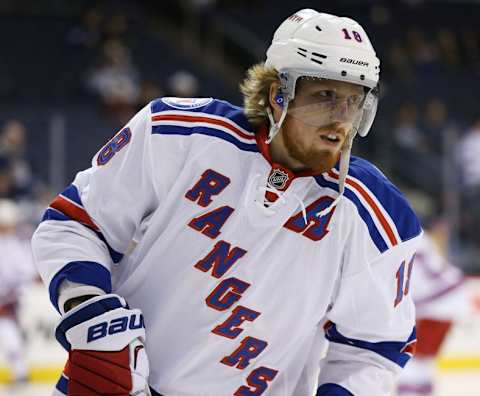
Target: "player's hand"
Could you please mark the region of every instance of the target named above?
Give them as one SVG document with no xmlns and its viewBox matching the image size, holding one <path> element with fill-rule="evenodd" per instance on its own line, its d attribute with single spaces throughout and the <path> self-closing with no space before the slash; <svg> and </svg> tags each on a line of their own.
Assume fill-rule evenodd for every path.
<svg viewBox="0 0 480 396">
<path fill-rule="evenodd" d="M 109 294 L 92 298 L 77 306 L 64 315 L 55 332 L 56 338 L 69 353 L 69 357 L 64 370 L 53 395 L 86 396 L 112 395 L 119 396 L 150 396 L 148 382 L 149 366 L 144 346 L 145 338 L 145 331 L 143 317 L 139 309 L 129 309 L 124 299 L 115 294 Z"/>
</svg>

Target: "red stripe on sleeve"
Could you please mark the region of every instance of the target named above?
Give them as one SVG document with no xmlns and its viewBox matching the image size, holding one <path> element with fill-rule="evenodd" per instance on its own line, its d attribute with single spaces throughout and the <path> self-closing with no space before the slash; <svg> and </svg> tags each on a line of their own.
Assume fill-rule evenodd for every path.
<svg viewBox="0 0 480 396">
<path fill-rule="evenodd" d="M 354 188 L 365 200 L 372 209 L 376 216 L 379 220 L 389 239 L 390 243 L 394 246 L 398 244 L 398 242 L 391 227 L 387 221 L 383 214 L 375 202 L 368 193 L 362 186 L 350 178 L 348 176 L 346 179 L 346 183 Z M 330 170 L 328 173 L 330 177 L 332 177 L 338 180 L 340 177 Z"/>
<path fill-rule="evenodd" d="M 62 195 L 58 195 L 49 206 L 59 211 L 69 217 L 73 220 L 77 221 L 95 230 L 95 231 L 99 231 L 98 227 L 94 224 L 92 220 L 86 211 L 82 208 L 65 199 Z"/>
<path fill-rule="evenodd" d="M 152 121 L 173 121 L 196 122 L 203 122 L 224 127 L 230 130 L 239 136 L 246 139 L 250 140 L 254 140 L 256 138 L 252 135 L 249 135 L 227 122 L 219 119 L 211 118 L 203 116 L 180 115 L 168 114 L 152 116 Z"/>
</svg>

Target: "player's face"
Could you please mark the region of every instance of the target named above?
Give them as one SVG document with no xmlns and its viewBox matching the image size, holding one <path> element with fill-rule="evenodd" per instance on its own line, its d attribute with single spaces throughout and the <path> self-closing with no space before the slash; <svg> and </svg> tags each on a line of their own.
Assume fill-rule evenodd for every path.
<svg viewBox="0 0 480 396">
<path fill-rule="evenodd" d="M 365 91 L 361 86 L 349 83 L 330 80 L 310 79 L 299 79 L 294 100 L 289 104 L 288 112 L 282 127 L 281 136 L 287 155 L 296 171 L 308 169 L 317 172 L 321 172 L 331 169 L 337 161 L 348 134 L 360 113 Z"/>
</svg>

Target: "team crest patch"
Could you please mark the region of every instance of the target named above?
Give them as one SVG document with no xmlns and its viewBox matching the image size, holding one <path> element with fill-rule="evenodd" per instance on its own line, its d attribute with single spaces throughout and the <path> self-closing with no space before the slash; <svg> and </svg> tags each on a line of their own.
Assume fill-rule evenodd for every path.
<svg viewBox="0 0 480 396">
<path fill-rule="evenodd" d="M 213 98 L 189 98 L 169 97 L 165 97 L 160 99 L 166 104 L 171 107 L 178 109 L 185 110 L 193 109 L 202 107 L 208 104 L 213 101 Z"/>
<path fill-rule="evenodd" d="M 277 189 L 283 189 L 285 186 L 289 178 L 289 175 L 284 171 L 280 169 L 274 169 L 272 173 L 270 175 L 268 179 L 268 183 L 273 186 Z"/>
</svg>

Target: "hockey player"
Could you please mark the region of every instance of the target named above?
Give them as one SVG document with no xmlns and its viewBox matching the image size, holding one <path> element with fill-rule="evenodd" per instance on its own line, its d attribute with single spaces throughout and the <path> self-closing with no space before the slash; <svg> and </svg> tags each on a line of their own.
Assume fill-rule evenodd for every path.
<svg viewBox="0 0 480 396">
<path fill-rule="evenodd" d="M 59 395 L 163 395 L 168 396 L 287 395 L 384 396 L 394 389 L 395 378 L 410 356 L 415 342 L 414 310 L 409 293 L 409 278 L 420 228 L 416 217 L 399 191 L 369 161 L 349 156 L 354 135 L 366 136 L 375 117 L 378 95 L 379 61 L 363 28 L 353 20 L 304 9 L 287 18 L 276 31 L 265 63 L 251 67 L 242 86 L 245 109 L 211 98 L 160 98 L 147 105 L 94 156 L 91 168 L 78 174 L 72 184 L 51 203 L 33 239 L 35 259 L 52 300 L 62 317 L 55 334 L 70 356 L 56 391 Z M 326 355 L 322 354 L 327 340 L 331 342 Z"/>
<path fill-rule="evenodd" d="M 28 283 L 32 282 L 36 275 L 28 240 L 19 238 L 16 233 L 16 229 L 19 218 L 19 211 L 17 205 L 12 201 L 5 199 L 0 199 L 0 245 L 1 249 L 0 262 L 0 350 L 5 358 L 11 371 L 13 384 L 24 382 L 28 375 L 28 369 L 24 347 L 24 342 L 17 316 L 21 294 Z"/>
<path fill-rule="evenodd" d="M 409 362 L 400 377 L 398 388 L 398 396 L 433 396 L 437 394 L 435 388 L 435 361 L 450 330 L 453 323 L 466 319 L 471 310 L 471 297 L 463 273 L 451 263 L 444 258 L 429 233 L 425 233 L 417 250 L 415 261 L 415 273 L 412 280 L 412 297 L 416 307 L 416 322 L 418 343 L 415 357 Z"/>
</svg>

